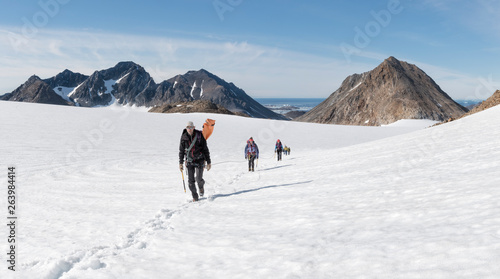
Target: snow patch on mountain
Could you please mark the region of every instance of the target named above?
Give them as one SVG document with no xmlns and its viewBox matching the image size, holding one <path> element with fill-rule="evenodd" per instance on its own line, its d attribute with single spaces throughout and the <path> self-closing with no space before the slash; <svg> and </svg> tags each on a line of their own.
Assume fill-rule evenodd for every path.
<svg viewBox="0 0 500 279">
<path fill-rule="evenodd" d="M 109 79 L 111 80 L 106 80 L 104 81 L 106 90 L 103 92 L 99 92 L 99 95 L 102 96 L 104 94 L 111 94 L 113 89 L 113 85 L 114 85 L 119 81 L 117 80 Z"/>
<path fill-rule="evenodd" d="M 71 102 L 71 100 L 69 97 L 72 92 L 77 88 L 75 87 L 70 87 L 58 86 L 54 88 L 53 89 L 55 93 L 56 93 L 60 96 L 65 100 Z"/>
<path fill-rule="evenodd" d="M 194 85 L 193 83 L 190 93 L 191 98 L 195 99 L 194 98 L 193 93 L 197 86 L 196 83 L 196 81 L 194 81 Z"/>
</svg>

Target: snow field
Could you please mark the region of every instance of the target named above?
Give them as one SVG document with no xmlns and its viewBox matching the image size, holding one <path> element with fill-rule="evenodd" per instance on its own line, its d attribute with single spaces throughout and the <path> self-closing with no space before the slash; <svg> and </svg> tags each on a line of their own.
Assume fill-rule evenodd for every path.
<svg viewBox="0 0 500 279">
<path fill-rule="evenodd" d="M 500 204 L 496 198 L 500 192 L 500 131 L 495 121 L 500 115 L 500 108 L 494 108 L 458 121 L 426 129 L 411 121 L 383 127 L 354 127 L 266 120 L 207 114 L 150 114 L 138 109 L 102 108 L 97 109 L 71 108 L 22 103 L 0 102 L 1 126 L 9 131 L 1 140 L 2 166 L 15 165 L 18 172 L 19 229 L 18 236 L 19 270 L 14 273 L 0 267 L 0 278 L 349 278 L 497 278 L 500 272 Z M 189 190 L 184 193 L 178 166 L 178 146 L 181 132 L 188 120 L 193 120 L 199 129 L 206 118 L 217 119 L 214 133 L 208 142 L 212 157 L 212 170 L 205 173 L 207 199 L 191 204 Z M 261 151 L 256 173 L 249 173 L 243 152 L 245 142 L 252 135 Z M 291 154 L 278 163 L 273 157 L 274 142 L 278 138 L 291 147 Z M 4 209 L 6 199 L 1 198 L 0 205 Z M 7 248 L 4 240 L 0 246 L 4 252 Z"/>
</svg>

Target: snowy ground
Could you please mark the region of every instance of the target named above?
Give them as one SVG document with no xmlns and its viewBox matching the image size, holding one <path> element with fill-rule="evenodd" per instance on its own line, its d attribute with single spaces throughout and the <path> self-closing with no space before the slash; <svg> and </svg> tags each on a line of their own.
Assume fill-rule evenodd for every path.
<svg viewBox="0 0 500 279">
<path fill-rule="evenodd" d="M 500 106 L 448 124 L 424 129 L 429 124 L 418 121 L 404 121 L 384 127 L 361 127 L 325 125 L 202 114 L 152 114 L 136 109 L 105 108 L 91 109 L 8 102 L 0 102 L 0 163 L 4 185 L 7 180 L 7 166 L 15 166 L 17 179 L 16 272 L 10 271 L 6 262 L 8 227 L 2 229 L 0 278 L 500 278 L 500 143 Z M 200 127 L 207 117 L 216 119 L 215 132 L 208 141 L 213 163 L 212 170 L 205 173 L 207 198 L 197 203 L 189 203 L 190 193 L 184 193 L 177 157 L 180 134 L 189 119 Z M 243 151 L 245 142 L 251 135 L 262 149 L 256 173 L 248 173 Z M 291 147 L 291 154 L 278 163 L 273 157 L 273 145 L 277 138 Z M 7 186 L 0 192 L 0 207 L 7 224 Z"/>
</svg>

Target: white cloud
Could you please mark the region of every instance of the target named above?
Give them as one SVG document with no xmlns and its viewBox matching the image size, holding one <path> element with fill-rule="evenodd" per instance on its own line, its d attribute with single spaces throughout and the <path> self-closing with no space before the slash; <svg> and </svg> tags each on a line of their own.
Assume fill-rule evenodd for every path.
<svg viewBox="0 0 500 279">
<path fill-rule="evenodd" d="M 327 97 L 340 86 L 341 82 L 349 75 L 371 70 L 389 56 L 381 53 L 361 52 L 357 54 L 363 58 L 361 62 L 347 62 L 339 49 L 333 49 L 330 55 L 316 55 L 257 45 L 246 42 L 236 42 L 214 39 L 202 39 L 198 40 L 104 33 L 100 32 L 57 30 L 43 29 L 22 44 L 14 45 L 9 40 L 9 34 L 22 34 L 18 29 L 0 27 L 0 94 L 10 92 L 26 81 L 33 73 L 47 79 L 66 69 L 89 75 L 94 71 L 109 68 L 121 61 L 133 61 L 143 66 L 158 83 L 176 75 L 203 68 L 240 87 L 253 97 Z M 454 77 L 452 84 L 458 87 L 466 88 L 470 82 L 466 75 L 450 75 L 450 70 L 440 69 L 430 73 L 438 84 L 442 85 L 440 78 L 445 83 L 450 80 L 450 76 Z M 451 94 L 464 95 L 464 91 L 445 91 Z"/>
<path fill-rule="evenodd" d="M 31 74 L 36 74 L 43 78 L 47 78 L 67 69 L 89 75 L 94 71 L 111 67 L 121 61 L 133 61 L 145 67 L 157 82 L 188 71 L 204 68 L 244 89 L 248 94 L 260 96 L 326 96 L 340 84 L 341 78 L 334 78 L 339 69 L 331 66 L 329 60 L 325 58 L 273 48 L 249 44 L 248 42 L 233 42 L 214 40 L 196 40 L 117 34 L 98 32 L 58 30 L 43 29 L 30 38 L 22 37 L 22 31 L 0 27 L 0 52 L 3 57 L 0 67 L 0 92 L 10 92 L 24 82 Z M 9 38 L 16 34 L 19 43 L 12 44 Z M 301 84 L 296 84 L 298 80 L 305 80 Z"/>
</svg>

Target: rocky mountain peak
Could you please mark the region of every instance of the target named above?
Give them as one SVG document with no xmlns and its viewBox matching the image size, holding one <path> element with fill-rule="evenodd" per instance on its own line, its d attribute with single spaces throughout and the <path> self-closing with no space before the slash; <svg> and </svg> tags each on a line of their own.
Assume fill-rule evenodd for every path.
<svg viewBox="0 0 500 279">
<path fill-rule="evenodd" d="M 383 61 L 382 65 L 386 64 L 393 65 L 401 65 L 401 61 L 400 61 L 396 58 L 393 56 L 391 56 L 389 57 Z"/>
<path fill-rule="evenodd" d="M 42 80 L 45 82 L 52 88 L 61 87 L 75 87 L 82 83 L 83 82 L 89 77 L 87 76 L 79 73 L 75 73 L 67 69 L 65 69 L 65 70 L 53 77 L 48 79 Z"/>
<path fill-rule="evenodd" d="M 36 75 L 32 75 L 22 86 L 26 87 L 30 86 L 35 83 L 42 80 Z"/>
<path fill-rule="evenodd" d="M 108 80 L 117 80 L 126 75 L 132 72 L 147 73 L 143 67 L 131 61 L 126 61 L 128 62 L 120 62 L 113 67 L 108 69 L 99 71 L 101 74 L 102 72 L 103 77 Z"/>
<path fill-rule="evenodd" d="M 53 90 L 48 84 L 43 81 L 36 75 L 32 75 L 26 82 L 11 93 L 6 95 L 1 98 L 7 100 L 23 102 L 43 103 L 47 104 L 68 105 L 72 105 L 71 102 L 66 101 Z"/>
<path fill-rule="evenodd" d="M 383 61 L 377 68 L 384 69 L 389 71 L 404 72 L 407 70 L 411 69 L 415 66 L 414 65 L 404 62 L 403 63 L 399 60 L 394 57 L 391 56 Z"/>
<path fill-rule="evenodd" d="M 368 72 L 352 75 L 346 78 L 339 89 L 330 95 L 326 100 L 297 120 L 302 121 L 324 123 L 354 125 L 366 125 L 375 126 L 392 123 L 401 119 L 429 119 L 439 121 L 452 117 L 456 117 L 465 113 L 466 109 L 455 102 L 423 71 L 416 66 L 399 60 L 391 56 L 383 61 L 380 65 Z"/>
<path fill-rule="evenodd" d="M 190 76 L 188 75 L 196 74 L 200 75 L 213 76 L 211 73 L 206 70 L 202 68 L 203 69 L 197 70 L 193 70 L 189 71 L 184 75 Z"/>
</svg>

